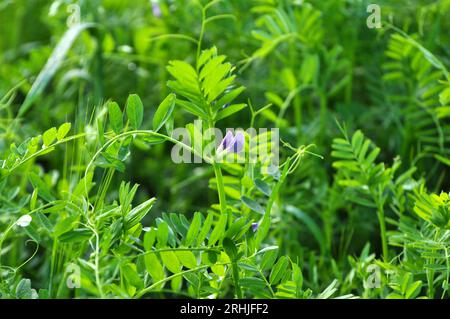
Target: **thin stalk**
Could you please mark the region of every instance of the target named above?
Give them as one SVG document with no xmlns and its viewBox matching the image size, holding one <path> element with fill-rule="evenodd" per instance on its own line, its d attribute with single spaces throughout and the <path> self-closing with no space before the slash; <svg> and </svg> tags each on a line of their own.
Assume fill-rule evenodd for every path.
<svg viewBox="0 0 450 319">
<path fill-rule="evenodd" d="M 99 237 L 97 232 L 95 232 L 96 241 L 95 254 L 95 276 L 96 284 L 98 288 L 100 296 L 102 299 L 105 298 L 100 278 L 99 269 Z"/>
<path fill-rule="evenodd" d="M 0 238 L 0 269 L 2 266 L 1 260 L 2 254 L 2 249 L 3 243 L 7 236 L 10 231 L 16 223 L 17 222 L 14 222 L 7 228 Z"/>
<path fill-rule="evenodd" d="M 243 298 L 242 291 L 239 284 L 240 279 L 239 278 L 239 269 L 236 261 L 235 261 L 231 263 L 232 269 L 232 271 L 234 284 L 236 292 L 237 297 L 238 299 L 242 299 Z"/>
<path fill-rule="evenodd" d="M 217 189 L 219 198 L 219 202 L 220 206 L 221 214 L 227 214 L 227 206 L 225 190 L 223 181 L 223 177 L 222 172 L 220 166 L 215 160 L 213 157 L 212 164 L 216 180 Z M 231 214 L 230 214 L 228 215 L 227 216 L 227 225 L 231 225 L 232 221 L 231 218 Z M 215 124 L 213 120 L 208 123 L 208 128 L 213 128 Z"/>
<path fill-rule="evenodd" d="M 227 206 L 225 191 L 223 180 L 223 177 L 220 166 L 215 162 L 213 162 L 214 173 L 215 173 L 217 187 L 219 199 L 220 208 L 221 210 L 221 214 L 227 214 Z M 228 225 L 231 225 L 232 221 L 231 218 L 231 214 L 230 214 L 228 215 L 227 215 Z"/>
<path fill-rule="evenodd" d="M 321 135 L 319 136 L 323 137 L 325 133 L 326 122 L 327 108 L 327 97 L 325 93 L 323 91 L 320 95 L 320 119 Z"/>
<path fill-rule="evenodd" d="M 201 48 L 205 30 L 206 20 L 206 12 L 205 8 L 202 8 L 202 20 L 200 33 L 199 38 L 197 45 L 197 56 L 196 54 L 197 59 L 196 60 L 198 61 L 200 56 Z"/>
<path fill-rule="evenodd" d="M 445 252 L 446 268 L 446 282 L 449 283 L 450 281 L 450 256 L 447 249 L 445 245 L 444 244 L 443 248 Z M 442 292 L 441 299 L 444 299 L 445 295 L 445 294 L 448 290 L 448 286 L 449 285 L 445 286 Z"/>
<path fill-rule="evenodd" d="M 300 142 L 301 136 L 302 114 L 302 103 L 301 98 L 298 94 L 294 99 L 294 114 L 297 137 L 297 141 L 298 139 Z"/>
<path fill-rule="evenodd" d="M 428 286 L 427 294 L 429 299 L 434 299 L 434 275 L 435 273 L 433 269 L 427 268 L 426 270 L 426 274 Z M 437 230 L 434 237 L 434 241 L 438 241 L 439 239 L 439 229 L 437 229 Z M 428 264 L 434 264 L 435 261 L 434 258 L 430 258 L 428 262 Z M 431 251 L 433 252 L 436 250 L 432 249 Z"/>
<path fill-rule="evenodd" d="M 387 239 L 386 228 L 386 224 L 385 219 L 383 206 L 379 204 L 377 204 L 378 208 L 377 209 L 377 214 L 380 227 L 381 238 L 382 244 L 382 253 L 384 261 L 386 262 L 389 260 L 388 251 Z"/>
<path fill-rule="evenodd" d="M 48 292 L 50 297 L 52 296 L 53 282 L 54 274 L 55 270 L 55 266 L 57 255 L 58 244 L 56 239 L 57 238 L 53 239 L 53 244 L 51 252 L 51 259 L 50 272 L 49 281 Z"/>
<path fill-rule="evenodd" d="M 284 164 L 285 165 L 282 172 L 279 180 L 275 186 L 272 192 L 266 205 L 266 209 L 260 225 L 255 239 L 256 247 L 259 247 L 262 241 L 265 237 L 269 231 L 271 218 L 270 216 L 273 205 L 279 192 L 282 185 L 283 185 L 289 170 L 292 158 L 288 158 Z"/>
</svg>

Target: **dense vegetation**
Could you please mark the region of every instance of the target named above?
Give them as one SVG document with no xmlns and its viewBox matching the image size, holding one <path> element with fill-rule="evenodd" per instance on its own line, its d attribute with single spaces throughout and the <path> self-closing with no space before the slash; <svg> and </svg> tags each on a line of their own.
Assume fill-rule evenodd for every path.
<svg viewBox="0 0 450 319">
<path fill-rule="evenodd" d="M 213 0 L 78 0 L 0 0 L 0 297 L 4 298 L 291 298 L 449 298 L 450 259 L 450 74 L 450 0 L 380 0 L 382 28 L 368 28 L 367 0 Z M 279 166 L 269 165 L 270 155 L 253 163 L 219 163 L 171 134 L 178 127 L 186 127 L 191 137 L 207 144 L 206 128 L 280 128 Z M 175 145 L 203 160 L 199 163 L 175 163 L 171 154 Z M 238 147 L 251 148 L 246 138 Z"/>
</svg>

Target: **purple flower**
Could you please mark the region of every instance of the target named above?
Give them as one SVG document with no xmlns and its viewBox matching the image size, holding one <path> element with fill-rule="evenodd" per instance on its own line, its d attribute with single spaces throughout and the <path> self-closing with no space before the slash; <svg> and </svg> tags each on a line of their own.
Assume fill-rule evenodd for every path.
<svg viewBox="0 0 450 319">
<path fill-rule="evenodd" d="M 255 222 L 251 224 L 251 229 L 252 227 L 253 232 L 256 232 L 259 226 L 259 223 L 257 222 Z"/>
<path fill-rule="evenodd" d="M 161 10 L 160 6 L 158 2 L 152 2 L 152 11 L 153 15 L 157 18 L 160 18 L 161 16 Z"/>
<path fill-rule="evenodd" d="M 237 153 L 241 152 L 244 146 L 245 141 L 245 137 L 243 133 L 242 132 L 238 132 L 234 136 L 231 130 L 228 130 L 225 136 L 221 142 L 217 150 L 218 154 L 224 151 L 228 153 L 230 152 Z"/>
</svg>

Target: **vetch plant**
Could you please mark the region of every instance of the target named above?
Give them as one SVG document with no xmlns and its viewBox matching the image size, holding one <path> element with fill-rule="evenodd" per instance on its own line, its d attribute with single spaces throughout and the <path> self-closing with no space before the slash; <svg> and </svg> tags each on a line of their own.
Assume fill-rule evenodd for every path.
<svg viewBox="0 0 450 319">
<path fill-rule="evenodd" d="M 0 46 L 0 298 L 333 298 L 448 298 L 450 277 L 449 146 L 449 107 L 448 8 L 441 0 L 425 5 L 383 1 L 381 20 L 363 3 L 339 1 L 143 1 L 132 5 L 81 1 L 69 12 L 58 0 L 47 6 L 17 0 L 0 7 L 0 30 L 6 27 Z M 375 28 L 367 28 L 369 13 Z"/>
</svg>

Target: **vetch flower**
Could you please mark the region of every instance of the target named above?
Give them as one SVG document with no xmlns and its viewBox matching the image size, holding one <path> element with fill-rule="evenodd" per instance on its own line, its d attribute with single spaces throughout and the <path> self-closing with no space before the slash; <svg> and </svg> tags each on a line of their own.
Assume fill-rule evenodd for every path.
<svg viewBox="0 0 450 319">
<path fill-rule="evenodd" d="M 157 2 L 153 2 L 152 0 L 152 11 L 153 15 L 157 18 L 160 18 L 162 13 L 161 14 L 161 9 L 159 3 Z"/>
<path fill-rule="evenodd" d="M 252 227 L 253 232 L 256 232 L 259 226 L 259 223 L 257 222 L 255 222 L 251 224 L 251 229 Z"/>
<path fill-rule="evenodd" d="M 245 137 L 243 133 L 242 132 L 238 132 L 234 136 L 231 130 L 228 130 L 225 136 L 221 142 L 217 150 L 217 153 L 223 153 L 221 152 L 231 153 L 229 152 L 237 153 L 241 152 L 244 146 L 245 141 Z"/>
<path fill-rule="evenodd" d="M 16 223 L 18 226 L 22 227 L 26 228 L 25 227 L 29 226 L 32 220 L 32 218 L 31 216 L 27 214 L 28 215 L 24 215 L 19 218 Z"/>
</svg>

